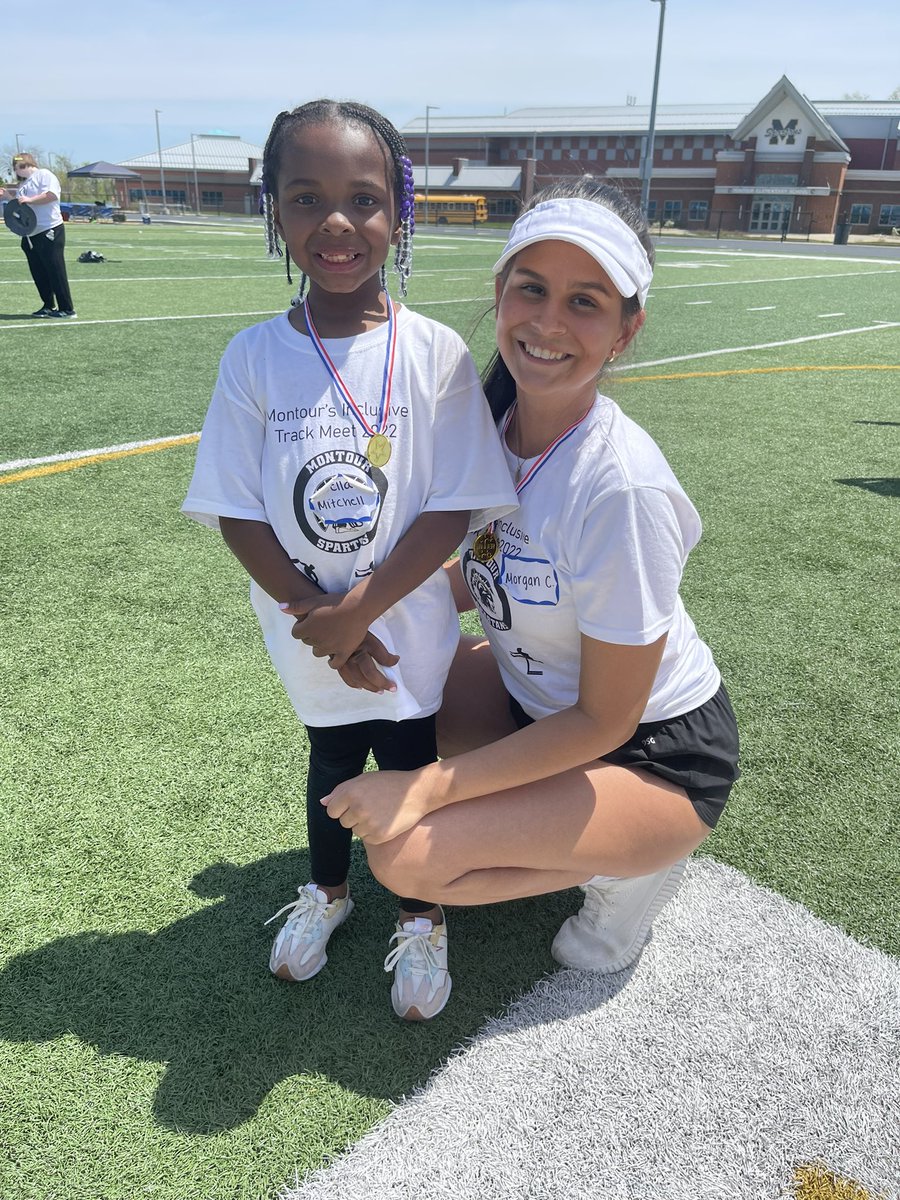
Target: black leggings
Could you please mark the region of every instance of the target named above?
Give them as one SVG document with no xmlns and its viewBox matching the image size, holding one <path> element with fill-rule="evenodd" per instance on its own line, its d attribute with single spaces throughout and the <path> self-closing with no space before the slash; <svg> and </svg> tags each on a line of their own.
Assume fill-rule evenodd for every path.
<svg viewBox="0 0 900 1200">
<path fill-rule="evenodd" d="M 435 714 L 427 717 L 397 722 L 374 720 L 336 727 L 306 727 L 310 744 L 309 768 L 307 778 L 307 820 L 311 865 L 311 877 L 316 883 L 329 887 L 338 886 L 346 880 L 349 869 L 352 832 L 329 815 L 320 800 L 341 783 L 363 773 L 370 750 L 380 770 L 413 770 L 437 760 Z M 428 911 L 432 906 L 431 902 L 401 897 L 401 908 L 411 913 Z"/>
<path fill-rule="evenodd" d="M 44 307 L 69 312 L 74 310 L 64 258 L 65 238 L 65 226 L 61 224 L 49 230 L 21 238 L 21 246 L 26 256 L 30 272 Z"/>
</svg>

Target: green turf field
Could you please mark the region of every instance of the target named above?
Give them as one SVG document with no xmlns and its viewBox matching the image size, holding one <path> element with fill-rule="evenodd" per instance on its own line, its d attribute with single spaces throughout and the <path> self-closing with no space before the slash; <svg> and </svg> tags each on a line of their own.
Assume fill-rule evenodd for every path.
<svg viewBox="0 0 900 1200">
<path fill-rule="evenodd" d="M 0 759 L 6 829 L 0 847 L 0 1194 L 3 1200 L 258 1200 L 355 1139 L 515 995 L 552 967 L 548 945 L 572 894 L 453 914 L 452 1003 L 434 1025 L 409 1027 L 392 1018 L 383 963 L 393 906 L 356 857 L 352 884 L 359 906 L 317 982 L 293 988 L 268 976 L 269 917 L 304 879 L 304 738 L 263 650 L 241 571 L 218 537 L 178 515 L 220 353 L 236 330 L 283 309 L 290 294 L 280 265 L 263 259 L 261 234 L 246 228 L 69 224 L 67 254 L 78 321 L 24 320 L 39 303 L 15 238 L 0 239 L 0 352 L 4 408 L 0 448 L 0 560 L 4 619 Z M 721 663 L 742 726 L 744 779 L 705 851 L 806 906 L 863 942 L 900 955 L 900 882 L 896 806 L 898 391 L 900 262 L 718 252 L 709 244 L 661 249 L 646 328 L 611 392 L 658 440 L 705 521 L 683 585 L 687 607 Z M 500 242 L 485 235 L 418 238 L 409 304 L 461 331 L 482 363 L 493 339 L 490 318 L 472 331 L 494 295 L 489 269 Z M 88 247 L 107 256 L 102 265 L 75 262 Z"/>
</svg>

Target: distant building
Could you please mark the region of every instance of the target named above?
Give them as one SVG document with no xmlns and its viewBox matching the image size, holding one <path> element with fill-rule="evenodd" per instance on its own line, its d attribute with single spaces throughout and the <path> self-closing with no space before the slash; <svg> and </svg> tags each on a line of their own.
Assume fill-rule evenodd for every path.
<svg viewBox="0 0 900 1200">
<path fill-rule="evenodd" d="M 900 101 L 810 101 L 784 76 L 758 104 L 658 105 L 648 217 L 684 228 L 756 232 L 833 233 L 840 222 L 859 234 L 900 228 Z M 576 174 L 602 175 L 639 199 L 642 155 L 649 125 L 649 107 L 527 108 L 492 117 L 431 116 L 428 125 L 428 188 L 437 191 L 455 190 L 485 194 L 492 217 L 509 217 L 541 186 Z M 425 184 L 425 117 L 410 122 L 402 130 L 415 166 L 416 188 Z"/>
<path fill-rule="evenodd" d="M 140 182 L 128 181 L 128 205 L 135 207 L 144 202 L 156 209 L 163 206 L 177 210 L 253 214 L 257 212 L 258 186 L 251 185 L 251 179 L 263 157 L 263 147 L 243 140 L 240 136 L 218 132 L 193 135 L 189 142 L 126 160 L 122 164 L 141 175 Z"/>
</svg>

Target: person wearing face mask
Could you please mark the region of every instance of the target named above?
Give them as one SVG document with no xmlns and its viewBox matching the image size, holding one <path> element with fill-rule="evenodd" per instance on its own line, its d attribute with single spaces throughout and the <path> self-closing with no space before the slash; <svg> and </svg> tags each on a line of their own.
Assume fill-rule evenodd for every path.
<svg viewBox="0 0 900 1200">
<path fill-rule="evenodd" d="M 13 168 L 20 185 L 15 189 L 2 189 L 2 199 L 17 201 L 32 208 L 36 218 L 34 231 L 20 240 L 42 305 L 32 316 L 42 318 L 76 318 L 64 261 L 65 231 L 60 204 L 61 184 L 54 172 L 38 166 L 33 156 L 27 153 L 17 153 L 13 159 Z"/>
</svg>

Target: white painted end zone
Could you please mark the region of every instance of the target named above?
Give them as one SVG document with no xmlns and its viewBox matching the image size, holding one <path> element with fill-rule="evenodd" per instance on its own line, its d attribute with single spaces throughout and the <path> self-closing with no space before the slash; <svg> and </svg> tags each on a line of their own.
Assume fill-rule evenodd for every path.
<svg viewBox="0 0 900 1200">
<path fill-rule="evenodd" d="M 900 962 L 857 943 L 795 904 L 708 858 L 692 861 L 682 890 L 657 920 L 651 942 L 634 970 L 610 978 L 565 970 L 542 980 L 503 1017 L 490 1021 L 474 1041 L 332 1166 L 281 1192 L 282 1200 L 584 1200 L 771 1200 L 789 1194 L 795 1166 L 821 1164 L 886 1200 L 900 1198 L 897 1051 L 900 1034 Z M 467 954 L 451 936 L 451 963 Z"/>
</svg>

